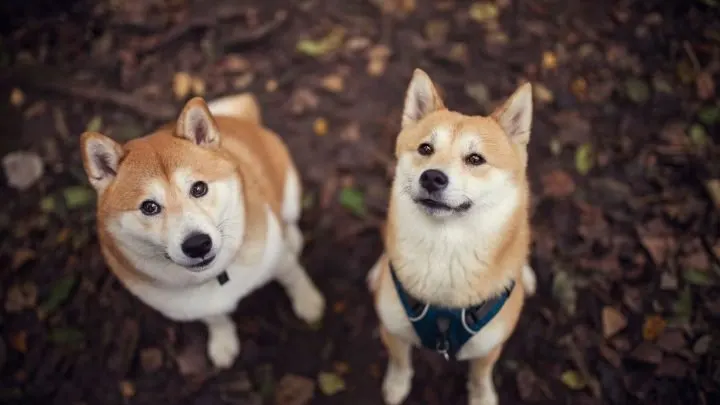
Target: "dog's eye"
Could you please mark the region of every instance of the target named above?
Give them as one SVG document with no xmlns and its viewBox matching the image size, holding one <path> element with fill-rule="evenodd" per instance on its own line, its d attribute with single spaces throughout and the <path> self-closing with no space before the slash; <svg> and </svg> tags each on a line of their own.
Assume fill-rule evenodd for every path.
<svg viewBox="0 0 720 405">
<path fill-rule="evenodd" d="M 141 212 L 145 215 L 147 216 L 151 216 L 159 214 L 161 212 L 161 208 L 159 204 L 157 202 L 150 200 L 146 200 L 141 203 L 140 208 Z"/>
<path fill-rule="evenodd" d="M 473 166 L 478 166 L 484 164 L 486 161 L 481 155 L 475 153 L 468 155 L 465 159 L 466 163 Z"/>
<path fill-rule="evenodd" d="M 202 181 L 198 181 L 193 184 L 191 188 L 190 193 L 193 197 L 198 198 L 204 196 L 208 191 L 208 184 Z"/>
<path fill-rule="evenodd" d="M 433 154 L 434 152 L 433 146 L 427 143 L 422 143 L 418 148 L 418 153 L 423 156 L 428 156 Z"/>
</svg>

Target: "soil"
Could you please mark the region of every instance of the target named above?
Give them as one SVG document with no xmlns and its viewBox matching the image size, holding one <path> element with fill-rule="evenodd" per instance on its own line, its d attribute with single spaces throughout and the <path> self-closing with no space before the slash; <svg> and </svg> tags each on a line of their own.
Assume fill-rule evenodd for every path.
<svg viewBox="0 0 720 405">
<path fill-rule="evenodd" d="M 22 150 L 21 175 L 4 168 L 0 222 L 0 402 L 10 404 L 377 404 L 387 356 L 377 334 L 377 321 L 365 283 L 365 275 L 382 250 L 377 226 L 383 219 L 393 167 L 393 149 L 404 92 L 414 68 L 422 68 L 440 85 L 448 107 L 469 114 L 487 114 L 525 80 L 535 87 L 535 112 L 528 170 L 533 187 L 533 263 L 539 280 L 539 292 L 528 301 L 519 324 L 496 367 L 495 380 L 501 404 L 711 404 L 720 402 L 720 112 L 715 81 L 720 69 L 720 9 L 717 0 L 639 1 L 498 0 L 494 2 L 395 0 L 222 1 L 216 0 L 28 1 L 3 3 L 0 49 L 0 116 L 4 120 L 0 151 L 4 159 Z M 201 324 L 175 324 L 139 302 L 120 285 L 103 264 L 95 232 L 94 194 L 82 170 L 77 138 L 86 129 L 99 130 L 121 141 L 140 136 L 177 114 L 185 101 L 196 94 L 210 98 L 247 90 L 258 96 L 266 124 L 284 137 L 301 171 L 305 189 L 303 228 L 308 243 L 302 261 L 328 299 L 328 311 L 320 329 L 304 326 L 292 313 L 288 300 L 277 284 L 269 285 L 241 302 L 235 316 L 242 342 L 242 355 L 230 371 L 212 370 L 205 356 L 205 330 Z M 447 363 L 433 352 L 415 351 L 416 372 L 408 404 L 465 403 L 465 363 Z M 29 176 L 28 187 L 16 186 L 22 174 Z"/>
</svg>

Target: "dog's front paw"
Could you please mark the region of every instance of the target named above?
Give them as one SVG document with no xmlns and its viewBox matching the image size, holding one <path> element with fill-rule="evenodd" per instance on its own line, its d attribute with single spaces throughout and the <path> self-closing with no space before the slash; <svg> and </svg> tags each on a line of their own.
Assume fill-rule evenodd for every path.
<svg viewBox="0 0 720 405">
<path fill-rule="evenodd" d="M 208 350 L 209 357 L 215 367 L 222 368 L 228 368 L 232 366 L 240 351 L 240 342 L 234 330 L 226 330 L 211 331 L 209 335 Z"/>
<path fill-rule="evenodd" d="M 382 388 L 384 401 L 388 405 L 398 405 L 404 401 L 410 393 L 412 380 L 412 371 L 407 369 L 401 369 L 391 366 L 390 365 L 384 379 Z"/>
<path fill-rule="evenodd" d="M 316 324 L 320 322 L 323 316 L 325 308 L 325 300 L 321 293 L 317 289 L 314 285 L 310 284 L 308 288 L 303 292 L 293 297 L 293 309 L 297 316 L 309 324 Z"/>
</svg>

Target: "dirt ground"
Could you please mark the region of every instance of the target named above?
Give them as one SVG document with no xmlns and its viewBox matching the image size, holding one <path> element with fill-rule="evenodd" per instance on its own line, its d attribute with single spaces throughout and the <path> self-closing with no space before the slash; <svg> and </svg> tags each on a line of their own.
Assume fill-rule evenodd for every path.
<svg viewBox="0 0 720 405">
<path fill-rule="evenodd" d="M 426 70 L 442 89 L 451 109 L 485 115 L 523 81 L 532 80 L 535 90 L 534 129 L 530 145 L 534 238 L 532 263 L 539 277 L 539 293 L 528 302 L 519 325 L 494 370 L 501 404 L 720 404 L 720 109 L 715 81 L 720 70 L 720 5 L 716 0 L 582 1 L 555 0 L 437 1 L 326 0 L 284 1 L 117 0 L 52 2 L 30 0 L 4 3 L 0 52 L 0 146 L 4 175 L 0 221 L 0 402 L 6 404 L 279 404 L 381 404 L 380 385 L 387 357 L 377 335 L 377 321 L 363 279 L 382 249 L 376 227 L 383 218 L 392 171 L 392 150 L 404 91 L 415 66 Z M 301 170 L 306 190 L 303 229 L 308 240 L 303 262 L 328 298 L 328 309 L 321 329 L 309 329 L 293 316 L 288 300 L 277 285 L 269 285 L 241 303 L 235 315 L 244 349 L 231 371 L 213 371 L 205 356 L 205 328 L 200 324 L 174 324 L 134 299 L 104 267 L 94 231 L 94 195 L 82 171 L 77 136 L 86 129 L 100 130 L 121 142 L 142 135 L 164 120 L 174 118 L 185 100 L 194 95 L 209 97 L 251 90 L 260 100 L 267 125 L 284 136 Z M 447 363 L 433 353 L 417 351 L 414 386 L 407 404 L 457 404 L 466 401 L 465 364 Z"/>
</svg>

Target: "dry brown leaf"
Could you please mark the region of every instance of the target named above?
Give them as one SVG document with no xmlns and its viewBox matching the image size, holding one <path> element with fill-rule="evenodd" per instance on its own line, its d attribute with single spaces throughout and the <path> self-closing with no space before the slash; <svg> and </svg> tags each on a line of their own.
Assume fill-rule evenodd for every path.
<svg viewBox="0 0 720 405">
<path fill-rule="evenodd" d="M 599 351 L 602 357 L 615 367 L 618 368 L 622 365 L 622 360 L 619 354 L 615 350 L 604 344 L 599 345 Z"/>
<path fill-rule="evenodd" d="M 384 72 L 387 64 L 387 61 L 390 56 L 391 52 L 389 48 L 384 45 L 380 44 L 371 48 L 368 52 L 369 61 L 367 68 L 367 72 L 370 76 L 377 77 L 381 76 Z"/>
<path fill-rule="evenodd" d="M 698 74 L 696 78 L 696 84 L 698 97 L 702 100 L 708 100 L 713 98 L 715 94 L 715 84 L 712 76 L 709 72 L 703 71 Z"/>
<path fill-rule="evenodd" d="M 25 95 L 22 90 L 18 89 L 19 88 L 14 88 L 11 93 L 10 97 L 10 101 L 13 106 L 18 107 L 22 106 L 22 104 L 24 104 L 25 99 Z"/>
<path fill-rule="evenodd" d="M 238 77 L 233 80 L 232 84 L 235 89 L 240 90 L 247 88 L 252 82 L 254 79 L 254 74 L 251 72 L 247 72 Z"/>
<path fill-rule="evenodd" d="M 557 68 L 557 58 L 555 54 L 551 51 L 544 51 L 542 57 L 542 65 L 543 69 L 549 70 L 553 70 Z"/>
<path fill-rule="evenodd" d="M 627 320 L 623 314 L 617 310 L 609 306 L 605 306 L 602 311 L 602 320 L 603 336 L 607 339 L 613 336 L 622 330 L 627 326 Z"/>
<path fill-rule="evenodd" d="M 676 353 L 683 349 L 687 346 L 687 341 L 682 331 L 677 329 L 673 329 L 671 330 L 666 330 L 661 334 L 657 340 L 656 345 L 664 351 L 668 353 Z"/>
<path fill-rule="evenodd" d="M 352 122 L 340 132 L 340 138 L 346 141 L 355 142 L 359 140 L 361 136 L 360 126 L 358 122 Z"/>
<path fill-rule="evenodd" d="M 124 380 L 120 382 L 119 386 L 121 394 L 126 398 L 130 398 L 134 396 L 135 396 L 136 392 L 135 386 L 132 382 L 127 380 Z"/>
<path fill-rule="evenodd" d="M 566 172 L 560 169 L 556 169 L 545 175 L 541 179 L 544 195 L 555 198 L 563 198 L 571 195 L 575 190 L 575 184 L 571 176 Z"/>
<path fill-rule="evenodd" d="M 12 348 L 21 353 L 26 353 L 28 349 L 27 342 L 27 331 L 23 330 L 13 335 L 10 340 L 10 344 Z"/>
<path fill-rule="evenodd" d="M 636 360 L 651 364 L 660 364 L 663 358 L 663 354 L 661 350 L 655 345 L 649 342 L 643 342 L 631 352 L 631 357 Z"/>
<path fill-rule="evenodd" d="M 577 78 L 572 82 L 571 86 L 571 90 L 574 95 L 579 99 L 583 99 L 586 97 L 587 93 L 588 86 L 587 81 L 583 78 Z"/>
<path fill-rule="evenodd" d="M 319 104 L 319 98 L 314 92 L 306 88 L 297 88 L 292 94 L 290 98 L 290 110 L 292 114 L 297 115 L 303 114 L 303 113 L 315 110 Z"/>
<path fill-rule="evenodd" d="M 38 296 L 37 287 L 33 282 L 27 282 L 11 286 L 7 293 L 5 308 L 8 313 L 18 312 L 28 308 L 32 308 L 36 305 Z"/>
<path fill-rule="evenodd" d="M 189 93 L 191 89 L 192 81 L 191 75 L 185 72 L 179 72 L 174 75 L 173 80 L 173 92 L 177 100 L 181 100 L 185 98 Z"/>
<path fill-rule="evenodd" d="M 314 122 L 313 125 L 313 129 L 314 133 L 318 136 L 324 136 L 327 134 L 328 130 L 328 124 L 326 119 L 322 117 L 318 117 Z"/>
<path fill-rule="evenodd" d="M 304 405 L 310 402 L 314 395 L 315 385 L 315 381 L 312 379 L 296 375 L 289 374 L 284 376 L 279 380 L 275 393 L 275 405 Z"/>
<path fill-rule="evenodd" d="M 34 250 L 25 248 L 20 248 L 15 251 L 12 262 L 11 269 L 16 270 L 23 266 L 26 263 L 36 258 L 36 254 Z"/>
<path fill-rule="evenodd" d="M 438 19 L 434 19 L 427 22 L 425 26 L 425 35 L 428 40 L 430 44 L 436 45 L 440 45 L 446 42 L 448 34 L 450 30 L 450 26 L 448 21 Z"/>
<path fill-rule="evenodd" d="M 201 375 L 205 373 L 209 370 L 209 365 L 206 358 L 205 347 L 203 343 L 199 341 L 194 341 L 183 349 L 177 356 L 176 360 L 180 374 L 184 376 L 195 375 Z"/>
<path fill-rule="evenodd" d="M 337 74 L 331 74 L 322 79 L 322 87 L 331 92 L 336 93 L 341 93 L 344 89 L 344 79 L 341 75 Z"/>
<path fill-rule="evenodd" d="M 642 331 L 643 337 L 646 341 L 653 341 L 658 338 L 665 328 L 667 323 L 663 318 L 657 315 L 654 315 L 647 317 L 644 323 Z"/>
<path fill-rule="evenodd" d="M 250 67 L 250 62 L 246 59 L 238 55 L 230 54 L 225 57 L 222 63 L 222 67 L 224 71 L 231 73 L 239 73 L 247 71 Z"/>
</svg>

